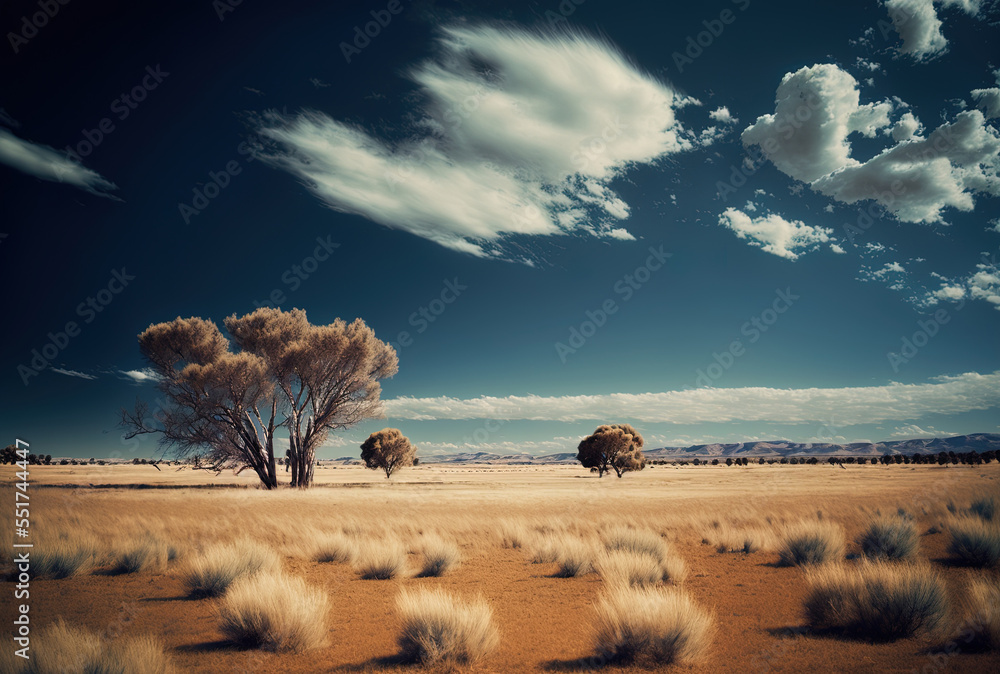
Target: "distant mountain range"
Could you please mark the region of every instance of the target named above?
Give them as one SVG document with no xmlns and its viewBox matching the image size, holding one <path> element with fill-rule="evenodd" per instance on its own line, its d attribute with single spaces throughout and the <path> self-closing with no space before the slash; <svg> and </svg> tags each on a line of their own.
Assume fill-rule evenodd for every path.
<svg viewBox="0 0 1000 674">
<path fill-rule="evenodd" d="M 643 450 L 647 459 L 685 460 L 708 458 L 745 457 L 854 456 L 877 457 L 886 454 L 936 454 L 942 452 L 1000 451 L 1000 434 L 977 433 L 946 438 L 915 439 L 869 443 L 836 444 L 830 443 L 799 443 L 783 440 L 750 442 L 731 444 L 709 444 L 686 447 L 666 447 Z M 524 454 L 503 455 L 484 452 L 421 456 L 421 464 L 547 465 L 576 463 L 576 452 L 570 452 L 539 456 Z M 358 461 L 357 457 L 343 457 L 333 461 L 339 463 Z"/>
</svg>

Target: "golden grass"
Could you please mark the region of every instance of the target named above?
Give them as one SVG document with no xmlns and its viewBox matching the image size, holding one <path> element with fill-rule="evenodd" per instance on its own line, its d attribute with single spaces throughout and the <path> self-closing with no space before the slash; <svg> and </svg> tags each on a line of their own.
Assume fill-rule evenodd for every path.
<svg viewBox="0 0 1000 674">
<path fill-rule="evenodd" d="M 807 570 L 806 579 L 810 589 L 803 603 L 808 623 L 814 629 L 839 631 L 857 637 L 879 641 L 890 641 L 922 633 L 937 634 L 944 625 L 948 615 L 949 605 L 946 587 L 938 573 L 928 565 L 901 565 L 884 562 L 866 562 L 852 566 L 831 564 Z"/>
<path fill-rule="evenodd" d="M 879 516 L 872 519 L 857 541 L 865 557 L 872 559 L 881 559 L 893 561 L 909 561 L 916 558 L 919 547 L 919 537 L 915 523 L 909 518 L 898 516 L 893 517 Z"/>
<path fill-rule="evenodd" d="M 461 558 L 461 552 L 455 543 L 447 541 L 436 535 L 427 535 L 420 541 L 419 550 L 423 560 L 418 576 L 423 577 L 435 577 L 440 576 L 457 567 Z"/>
<path fill-rule="evenodd" d="M 157 538 L 147 536 L 139 540 L 126 544 L 112 552 L 111 561 L 109 572 L 116 575 L 136 573 L 147 571 L 160 572 L 166 569 L 169 557 L 168 546 Z"/>
<path fill-rule="evenodd" d="M 9 670 L 13 674 L 53 674 L 65 672 L 85 672 L 89 674 L 168 674 L 174 670 L 159 641 L 150 636 L 122 637 L 106 644 L 96 635 L 86 629 L 68 625 L 60 619 L 39 633 L 32 645 L 30 660 L 16 663 L 20 668 Z"/>
<path fill-rule="evenodd" d="M 340 533 L 333 533 L 318 536 L 313 539 L 313 548 L 310 556 L 315 561 L 321 563 L 351 563 L 356 559 L 358 552 L 357 542 Z"/>
<path fill-rule="evenodd" d="M 594 645 L 598 656 L 611 661 L 633 662 L 642 661 L 657 666 L 695 661 L 707 651 L 713 637 L 713 620 L 710 614 L 700 607 L 685 593 L 679 590 L 644 587 L 617 586 L 612 588 L 599 599 L 596 609 Z"/>
<path fill-rule="evenodd" d="M 565 536 L 558 543 L 558 555 L 556 560 L 559 565 L 559 569 L 556 575 L 567 578 L 585 575 L 594 570 L 595 549 L 593 543 L 571 536 Z"/>
<path fill-rule="evenodd" d="M 386 541 L 378 541 L 366 540 L 359 543 L 358 552 L 354 562 L 354 567 L 363 580 L 388 580 L 404 574 L 407 568 L 407 558 L 406 551 L 398 540 L 390 539 Z"/>
<path fill-rule="evenodd" d="M 58 539 L 41 543 L 31 555 L 31 573 L 36 576 L 57 579 L 67 578 L 86 571 L 94 566 L 96 553 L 96 543 L 92 540 L 82 540 L 71 541 L 64 539 Z"/>
<path fill-rule="evenodd" d="M 782 565 L 809 565 L 843 561 L 845 553 L 845 533 L 840 525 L 822 520 L 803 520 L 797 523 L 788 525 L 784 528 L 779 546 L 779 558 Z"/>
<path fill-rule="evenodd" d="M 402 624 L 399 642 L 402 656 L 408 660 L 429 663 L 448 661 L 463 663 L 476 662 L 499 645 L 499 633 L 493 622 L 492 610 L 484 600 L 464 601 L 440 588 L 432 589 L 404 590 L 397 599 L 397 608 Z"/>
<path fill-rule="evenodd" d="M 218 619 L 220 631 L 231 641 L 245 647 L 279 651 L 302 652 L 326 645 L 329 630 L 327 623 L 329 600 L 326 594 L 311 587 L 302 579 L 278 573 L 259 573 L 234 582 L 225 595 L 219 607 Z"/>
<path fill-rule="evenodd" d="M 232 583 L 243 577 L 262 572 L 273 572 L 280 569 L 281 562 L 276 553 L 263 544 L 244 539 L 233 543 L 219 544 L 209 548 L 192 560 L 183 578 L 189 593 L 196 597 L 211 597 L 223 595 Z"/>
<path fill-rule="evenodd" d="M 995 567 L 1000 563 L 1000 523 L 989 521 L 974 516 L 961 518 L 952 521 L 949 527 L 951 539 L 948 551 L 956 560 L 965 565 L 982 568 Z"/>
<path fill-rule="evenodd" d="M 963 641 L 971 640 L 974 646 L 981 649 L 995 651 L 1000 650 L 1000 579 L 993 576 L 974 579 L 969 585 L 963 605 L 964 613 L 963 627 L 971 631 L 970 639 L 961 638 L 956 640 Z"/>
</svg>

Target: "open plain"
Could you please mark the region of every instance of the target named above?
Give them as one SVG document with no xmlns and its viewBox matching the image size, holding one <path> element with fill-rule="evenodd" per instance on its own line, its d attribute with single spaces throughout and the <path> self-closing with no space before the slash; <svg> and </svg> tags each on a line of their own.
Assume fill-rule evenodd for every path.
<svg viewBox="0 0 1000 674">
<path fill-rule="evenodd" d="M 597 552 L 604 532 L 623 527 L 655 531 L 688 571 L 674 582 L 714 618 L 710 645 L 696 661 L 671 667 L 693 672 L 908 671 L 997 672 L 1000 660 L 995 651 L 977 652 L 952 639 L 962 625 L 962 598 L 973 578 L 997 579 L 998 570 L 955 565 L 948 554 L 948 525 L 976 496 L 1000 493 L 1000 466 L 787 466 L 655 466 L 621 479 L 597 477 L 577 466 L 428 466 L 405 469 L 391 480 L 359 467 L 319 468 L 314 489 L 257 490 L 251 477 L 144 466 L 40 466 L 31 469 L 31 538 L 35 555 L 58 543 L 92 549 L 93 564 L 69 577 L 31 580 L 30 612 L 33 634 L 58 619 L 87 628 L 107 642 L 147 634 L 159 639 L 172 666 L 186 672 L 323 672 L 410 671 L 421 667 L 400 659 L 397 595 L 405 589 L 442 587 L 462 598 L 483 598 L 492 609 L 499 640 L 497 647 L 472 664 L 439 663 L 430 670 L 454 668 L 485 672 L 578 671 L 641 671 L 641 664 L 620 664 L 595 656 L 593 621 L 605 581 L 594 571 L 559 578 L 558 549 L 574 539 Z M 808 587 L 801 566 L 780 566 L 777 544 L 784 526 L 801 521 L 827 521 L 845 528 L 848 566 L 860 551 L 855 539 L 875 512 L 912 517 L 920 534 L 918 564 L 931 564 L 945 581 L 950 599 L 948 624 L 935 632 L 888 642 L 806 630 L 803 603 Z M 284 573 L 301 579 L 328 597 L 323 646 L 295 653 L 236 645 L 219 630 L 219 598 L 193 598 L 185 581 L 188 567 L 206 549 L 221 542 L 250 540 L 277 552 Z M 316 542 L 331 535 L 363 545 L 397 540 L 405 554 L 403 571 L 389 580 L 366 580 L 349 561 L 316 562 Z M 129 573 L 114 568 L 123 551 L 143 540 L 170 548 L 170 561 Z M 423 540 L 451 541 L 458 549 L 457 563 L 438 577 L 419 577 Z M 4 626 L 12 625 L 14 602 L 4 601 Z M 3 483 L 13 483 L 13 468 L 3 467 Z M 13 491 L 5 487 L 1 497 L 12 504 Z"/>
</svg>

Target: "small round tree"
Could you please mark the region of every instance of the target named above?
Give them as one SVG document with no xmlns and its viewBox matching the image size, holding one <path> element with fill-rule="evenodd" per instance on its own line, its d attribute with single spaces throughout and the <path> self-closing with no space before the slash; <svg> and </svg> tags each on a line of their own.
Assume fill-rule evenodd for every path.
<svg viewBox="0 0 1000 674">
<path fill-rule="evenodd" d="M 414 465 L 416 460 L 416 448 L 412 446 L 408 438 L 403 435 L 398 429 L 387 428 L 371 434 L 361 446 L 361 458 L 369 469 L 380 469 L 384 471 L 387 479 L 400 468 Z"/>
<path fill-rule="evenodd" d="M 646 463 L 641 451 L 644 441 L 641 435 L 628 424 L 616 424 L 599 426 L 593 434 L 587 437 L 579 444 L 577 459 L 585 467 L 597 472 L 601 478 L 607 472 L 613 469 L 619 478 L 627 471 L 643 470 Z"/>
</svg>

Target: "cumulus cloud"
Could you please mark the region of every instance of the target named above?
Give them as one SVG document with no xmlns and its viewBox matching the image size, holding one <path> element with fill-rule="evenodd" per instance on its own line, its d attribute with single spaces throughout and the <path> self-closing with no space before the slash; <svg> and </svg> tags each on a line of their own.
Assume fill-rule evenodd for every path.
<svg viewBox="0 0 1000 674">
<path fill-rule="evenodd" d="M 94 380 L 98 378 L 93 375 L 73 370 L 60 368 L 51 367 L 50 370 L 63 375 L 88 380 Z"/>
<path fill-rule="evenodd" d="M 735 123 L 739 121 L 732 116 L 727 106 L 720 106 L 720 107 L 710 112 L 709 117 L 713 120 L 724 124 Z"/>
<path fill-rule="evenodd" d="M 989 119 L 1000 117 L 1000 88 L 995 87 L 984 89 L 976 89 L 971 91 L 971 95 L 978 108 L 982 110 L 986 118 Z"/>
<path fill-rule="evenodd" d="M 803 253 L 816 248 L 819 244 L 831 242 L 832 229 L 807 225 L 801 221 L 795 220 L 789 221 L 776 214 L 769 214 L 754 218 L 735 208 L 728 208 L 720 215 L 719 223 L 735 232 L 739 238 L 748 240 L 750 244 L 775 255 L 794 261 Z"/>
<path fill-rule="evenodd" d="M 941 281 L 940 287 L 936 290 L 929 292 L 924 299 L 924 305 L 935 306 L 939 301 L 963 302 L 967 299 L 986 301 L 1000 311 L 1000 267 L 995 260 L 987 260 L 984 255 L 984 261 L 976 265 L 975 271 L 963 278 L 955 279 L 948 279 L 936 274 Z"/>
<path fill-rule="evenodd" d="M 891 132 L 897 143 L 864 162 L 851 156 L 850 134 L 857 132 L 872 138 L 879 129 L 889 128 L 889 116 L 894 106 L 888 102 L 860 104 L 856 80 L 835 65 L 822 64 L 786 74 L 778 88 L 775 114 L 764 115 L 742 133 L 743 143 L 758 145 L 777 168 L 792 178 L 809 183 L 814 190 L 847 204 L 873 199 L 904 222 L 942 222 L 942 210 L 948 207 L 966 211 L 974 209 L 974 194 L 1000 195 L 1000 135 L 977 109 L 958 113 L 953 122 L 942 124 L 925 138 L 915 136 L 920 130 L 919 121 L 905 113 Z"/>
<path fill-rule="evenodd" d="M 780 389 L 759 387 L 733 388 L 706 388 L 658 393 L 563 396 L 544 397 L 535 395 L 462 399 L 447 397 L 423 398 L 398 398 L 385 401 L 385 413 L 389 419 L 421 420 L 499 419 L 510 420 L 543 420 L 567 422 L 619 419 L 653 423 L 688 424 L 740 421 L 775 422 L 793 424 L 824 422 L 834 411 L 839 424 L 845 426 L 892 421 L 913 421 L 929 414 L 954 414 L 1000 407 L 1000 371 L 989 374 L 970 373 L 938 377 L 926 383 L 837 388 Z"/>
<path fill-rule="evenodd" d="M 316 111 L 291 116 L 270 111 L 259 120 L 258 133 L 271 144 L 259 153 L 265 161 L 300 178 L 327 205 L 477 256 L 504 256 L 502 242 L 507 235 L 554 235 L 577 231 L 623 239 L 614 223 L 629 217 L 629 207 L 608 185 L 629 168 L 693 147 L 698 140 L 676 120 L 674 110 L 693 102 L 633 66 L 617 49 L 606 43 L 580 34 L 535 32 L 482 25 L 444 28 L 435 57 L 408 72 L 423 96 L 422 118 L 410 139 L 394 143 Z"/>
<path fill-rule="evenodd" d="M 6 129 L 0 128 L 0 162 L 22 172 L 46 181 L 61 182 L 71 185 L 95 195 L 118 199 L 106 192 L 118 187 L 97 173 L 73 161 L 62 153 L 48 146 L 37 144 L 21 138 L 13 134 Z"/>
<path fill-rule="evenodd" d="M 947 51 L 948 42 L 942 31 L 942 22 L 935 7 L 935 0 L 885 0 L 884 4 L 892 23 L 902 42 L 899 52 L 920 61 L 932 60 Z M 977 16 L 980 9 L 980 0 L 938 0 L 937 4 L 942 7 L 957 7 L 971 16 Z"/>
</svg>

